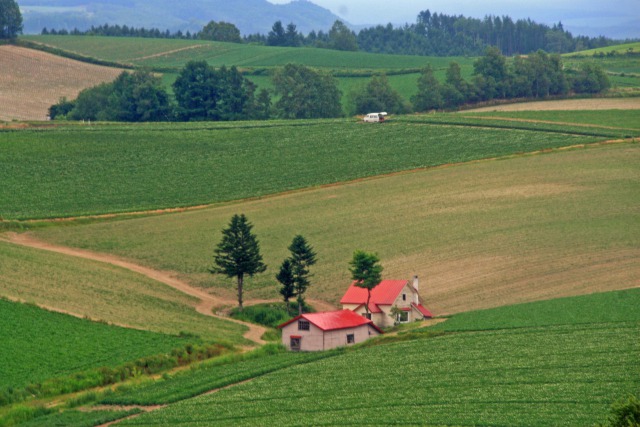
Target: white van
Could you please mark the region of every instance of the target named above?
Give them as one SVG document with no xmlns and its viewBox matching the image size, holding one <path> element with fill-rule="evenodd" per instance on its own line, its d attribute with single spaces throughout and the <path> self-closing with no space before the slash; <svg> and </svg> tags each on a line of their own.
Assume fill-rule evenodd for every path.
<svg viewBox="0 0 640 427">
<path fill-rule="evenodd" d="M 387 114 L 386 112 L 382 112 L 378 113 L 370 113 L 364 116 L 363 121 L 366 122 L 373 123 L 384 122 L 385 118 Z"/>
</svg>

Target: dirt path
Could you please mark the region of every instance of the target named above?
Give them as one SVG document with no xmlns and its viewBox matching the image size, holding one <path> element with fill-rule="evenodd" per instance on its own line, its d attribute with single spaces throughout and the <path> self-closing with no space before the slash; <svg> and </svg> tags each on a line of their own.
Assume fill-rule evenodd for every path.
<svg viewBox="0 0 640 427">
<path fill-rule="evenodd" d="M 462 111 L 461 113 L 472 112 L 516 111 L 549 111 L 572 110 L 591 110 L 640 109 L 640 98 L 590 98 L 588 99 L 580 99 L 560 100 L 540 101 L 524 102 L 484 107 Z"/>
<path fill-rule="evenodd" d="M 261 338 L 266 330 L 264 327 L 213 314 L 213 308 L 232 304 L 236 302 L 224 299 L 212 295 L 200 289 L 191 286 L 175 277 L 170 273 L 142 266 L 119 258 L 110 254 L 98 253 L 85 250 L 61 246 L 38 240 L 28 234 L 7 233 L 6 237 L 9 242 L 20 245 L 96 261 L 114 265 L 138 273 L 176 289 L 186 294 L 201 299 L 195 307 L 196 311 L 206 316 L 215 317 L 243 325 L 250 329 L 244 334 L 245 338 L 254 342 L 259 345 L 266 344 Z"/>
<path fill-rule="evenodd" d="M 150 59 L 165 56 L 176 53 L 190 50 L 197 49 L 207 46 L 203 44 L 200 44 L 181 48 L 168 51 L 160 52 L 155 54 L 134 58 L 129 59 L 129 61 L 138 61 Z"/>
</svg>

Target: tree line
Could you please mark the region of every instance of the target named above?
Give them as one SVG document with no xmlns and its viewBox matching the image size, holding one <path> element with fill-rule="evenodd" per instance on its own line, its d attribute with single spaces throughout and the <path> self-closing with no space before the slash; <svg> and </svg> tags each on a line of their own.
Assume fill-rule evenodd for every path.
<svg viewBox="0 0 640 427">
<path fill-rule="evenodd" d="M 456 109 L 463 105 L 496 100 L 539 98 L 577 94 L 593 94 L 605 91 L 611 86 L 608 77 L 599 66 L 591 63 L 582 63 L 578 69 L 565 70 L 559 54 L 549 54 L 541 50 L 526 56 L 517 56 L 509 60 L 495 47 L 490 47 L 475 62 L 471 80 L 463 79 L 460 65 L 453 61 L 447 68 L 445 81 L 441 83 L 430 66 L 424 67 L 416 81 L 417 93 L 409 100 L 404 99 L 390 84 L 386 74 L 373 75 L 367 84 L 348 93 L 346 112 L 341 102 L 343 97 L 336 78 L 329 74 L 298 64 L 289 64 L 275 70 L 271 77 L 273 89 L 260 89 L 234 66 L 213 68 L 204 61 L 191 61 L 181 70 L 172 86 L 174 97 L 169 96 L 159 77 L 146 70 L 124 72 L 113 81 L 83 90 L 75 100 L 62 99 L 48 110 L 51 119 L 118 121 L 136 122 L 145 121 L 216 121 L 329 118 L 380 111 L 396 114 L 444 109 Z"/>
<path fill-rule="evenodd" d="M 415 23 L 402 26 L 378 25 L 360 30 L 357 34 L 340 21 L 336 20 L 328 32 L 312 31 L 306 35 L 298 32 L 295 23 L 284 24 L 280 21 L 275 22 L 268 34 L 253 34 L 241 36 L 239 29 L 233 23 L 210 21 L 200 32 L 192 33 L 174 32 L 107 24 L 82 31 L 75 29 L 71 31 L 42 29 L 42 34 L 73 35 L 97 35 L 102 36 L 198 39 L 272 46 L 311 47 L 377 53 L 434 56 L 479 56 L 489 46 L 496 46 L 506 55 L 527 54 L 542 50 L 552 53 L 566 53 L 609 46 L 618 42 L 605 37 L 573 36 L 560 22 L 551 26 L 526 19 L 513 20 L 510 16 L 487 16 L 482 19 L 435 13 L 426 10 L 419 13 Z"/>
</svg>

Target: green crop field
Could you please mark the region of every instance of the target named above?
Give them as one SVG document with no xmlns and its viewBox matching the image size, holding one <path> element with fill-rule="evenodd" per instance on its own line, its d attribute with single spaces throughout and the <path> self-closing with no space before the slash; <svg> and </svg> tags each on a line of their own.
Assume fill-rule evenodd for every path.
<svg viewBox="0 0 640 427">
<path fill-rule="evenodd" d="M 133 388 L 129 388 L 124 392 L 117 392 L 102 400 L 102 404 L 115 405 L 155 405 L 173 403 L 183 400 L 217 389 L 265 375 L 288 367 L 305 364 L 322 359 L 335 356 L 336 352 L 294 353 L 290 352 L 265 356 L 237 361 L 232 358 L 224 363 L 213 363 L 205 364 L 189 371 L 181 372 L 173 376 L 165 378 Z"/>
<path fill-rule="evenodd" d="M 0 390 L 10 387 L 21 387 L 48 379 L 101 367 L 116 367 L 143 357 L 166 353 L 187 343 L 186 339 L 167 335 L 112 326 L 81 319 L 58 313 L 49 312 L 33 306 L 10 302 L 0 298 L 0 311 L 2 318 L 0 325 L 0 342 L 2 342 L 2 362 L 0 366 Z"/>
<path fill-rule="evenodd" d="M 47 218 L 189 206 L 241 199 L 411 169 L 594 142 L 603 138 L 584 135 L 620 135 L 610 130 L 583 129 L 580 136 L 570 134 L 574 129 L 538 131 L 443 126 L 418 119 L 419 123 L 389 122 L 382 126 L 366 125 L 354 120 L 334 120 L 278 122 L 253 122 L 234 124 L 172 124 L 64 126 L 43 130 L 0 131 L 0 218 L 9 219 Z"/>
<path fill-rule="evenodd" d="M 76 314 L 136 328 L 177 335 L 182 331 L 198 335 L 207 340 L 226 341 L 242 344 L 246 343 L 242 335 L 247 329 L 241 325 L 203 316 L 197 313 L 194 308 L 196 300 L 169 287 L 137 274 L 105 264 L 23 247 L 0 241 L 0 297 L 16 298 L 53 307 Z"/>
<path fill-rule="evenodd" d="M 140 413 L 141 409 L 133 409 L 125 411 L 86 411 L 70 410 L 46 416 L 36 418 L 32 420 L 18 424 L 22 427 L 50 427 L 54 426 L 75 427 L 92 427 L 105 424 L 111 422 L 124 418 L 128 416 Z"/>
<path fill-rule="evenodd" d="M 247 298 L 280 299 L 273 276 L 288 253 L 286 249 L 296 232 L 303 234 L 319 254 L 309 297 L 338 302 L 349 283 L 348 263 L 355 248 L 378 252 L 383 262 L 385 278 L 408 279 L 415 273 L 424 279 L 423 298 L 436 315 L 562 296 L 625 288 L 637 283 L 640 229 L 636 214 L 640 195 L 635 184 L 640 162 L 640 145 L 627 143 L 439 168 L 364 181 L 175 214 L 69 227 L 52 227 L 35 231 L 36 237 L 65 245 L 110 253 L 164 270 L 175 271 L 188 281 L 227 298 L 234 298 L 233 281 L 209 274 L 215 244 L 222 238 L 220 232 L 234 213 L 245 213 L 253 223 L 269 271 L 246 281 Z M 452 144 L 434 140 L 428 147 L 447 153 Z M 505 135 L 518 135 L 517 130 Z"/>
<path fill-rule="evenodd" d="M 533 111 L 511 112 L 469 113 L 465 112 L 460 114 L 471 117 L 477 116 L 484 117 L 511 118 L 519 120 L 544 121 L 590 125 L 613 128 L 619 128 L 621 133 L 629 133 L 633 136 L 637 136 L 640 129 L 640 110 L 613 110 L 591 111 Z M 567 125 L 563 125 L 565 129 Z"/>
<path fill-rule="evenodd" d="M 640 53 L 640 42 L 631 43 L 619 44 L 606 47 L 587 50 L 562 55 L 565 57 L 584 56 L 592 56 L 600 53 L 607 54 L 611 52 L 622 55 L 631 52 Z"/>
<path fill-rule="evenodd" d="M 258 425 L 268 423 L 284 425 L 472 425 L 547 426 L 594 425 L 607 419 L 610 403 L 638 391 L 640 382 L 640 317 L 637 310 L 629 310 L 626 298 L 612 299 L 607 293 L 581 298 L 563 305 L 568 312 L 556 313 L 557 304 L 547 308 L 542 302 L 536 307 L 549 315 L 543 328 L 535 318 L 528 324 L 525 320 L 515 328 L 492 330 L 494 323 L 504 324 L 504 310 L 483 313 L 478 330 L 367 348 L 311 363 L 278 371 L 228 389 L 184 401 L 152 413 L 122 422 L 123 426 L 175 425 Z M 584 323 L 583 316 L 591 307 L 606 307 L 612 318 L 602 315 L 590 323 Z M 625 295 L 637 303 L 640 290 L 632 290 Z M 474 324 L 474 314 L 470 313 L 464 323 Z"/>
<path fill-rule="evenodd" d="M 161 69 L 178 69 L 191 60 L 205 60 L 213 66 L 232 65 L 245 69 L 270 68 L 292 63 L 333 70 L 347 70 L 351 73 L 361 70 L 378 70 L 421 69 L 430 63 L 435 69 L 446 68 L 450 62 L 455 61 L 468 68 L 474 60 L 462 57 L 448 58 L 422 57 L 418 56 L 373 54 L 362 52 L 345 52 L 326 49 L 270 47 L 206 41 L 133 38 L 110 38 L 86 36 L 24 36 L 24 40 L 40 43 L 59 49 L 88 57 L 117 63 Z"/>
</svg>

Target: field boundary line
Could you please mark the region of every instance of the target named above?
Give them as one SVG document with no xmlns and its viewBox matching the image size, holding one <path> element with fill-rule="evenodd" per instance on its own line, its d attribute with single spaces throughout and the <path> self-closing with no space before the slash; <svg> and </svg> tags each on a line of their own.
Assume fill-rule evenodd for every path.
<svg viewBox="0 0 640 427">
<path fill-rule="evenodd" d="M 467 118 L 471 119 L 492 120 L 498 120 L 515 122 L 547 124 L 556 125 L 566 125 L 579 127 L 596 128 L 615 130 L 627 130 L 640 131 L 640 128 L 625 128 L 621 127 L 605 126 L 593 124 L 589 124 L 570 122 L 560 122 L 544 120 L 528 119 L 524 119 L 508 117 L 498 116 L 474 116 L 461 114 L 461 116 Z M 487 112 L 482 114 L 488 114 Z"/>
<path fill-rule="evenodd" d="M 148 210 L 125 212 L 51 218 L 16 220 L 0 220 L 0 224 L 4 223 L 26 224 L 75 222 L 81 220 L 101 220 L 124 219 L 131 217 L 150 216 L 193 211 L 217 207 L 229 206 L 249 202 L 286 196 L 313 191 L 320 189 L 332 188 L 380 179 L 427 171 L 480 163 L 558 152 L 617 144 L 633 143 L 636 138 L 620 139 L 607 140 L 590 143 L 575 144 L 570 146 L 558 147 L 494 157 L 437 165 L 397 171 L 371 176 L 363 177 L 345 181 L 323 184 L 258 196 L 213 203 L 189 206 L 152 209 Z"/>
<path fill-rule="evenodd" d="M 128 59 L 128 61 L 138 61 L 150 59 L 164 56 L 169 55 L 180 52 L 190 50 L 202 48 L 208 46 L 205 44 L 198 44 L 181 48 L 167 51 L 145 56 L 133 58 Z"/>
<path fill-rule="evenodd" d="M 174 277 L 174 275 L 168 272 L 157 270 L 127 261 L 113 255 L 57 245 L 39 240 L 27 234 L 8 233 L 5 240 L 14 244 L 95 261 L 105 263 L 132 271 L 169 286 L 185 294 L 198 298 L 200 302 L 194 307 L 197 312 L 203 315 L 228 321 L 248 327 L 248 331 L 244 334 L 244 338 L 258 345 L 262 345 L 266 343 L 261 337 L 266 331 L 265 327 L 218 315 L 213 313 L 214 307 L 222 306 L 235 303 L 234 301 L 216 297 L 200 289 L 194 287 Z"/>
</svg>

